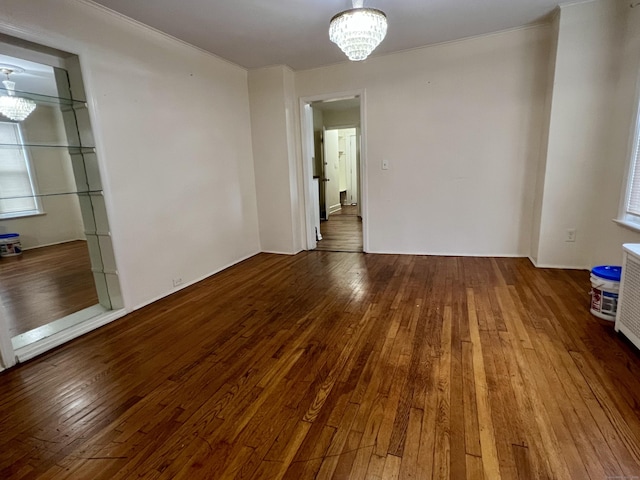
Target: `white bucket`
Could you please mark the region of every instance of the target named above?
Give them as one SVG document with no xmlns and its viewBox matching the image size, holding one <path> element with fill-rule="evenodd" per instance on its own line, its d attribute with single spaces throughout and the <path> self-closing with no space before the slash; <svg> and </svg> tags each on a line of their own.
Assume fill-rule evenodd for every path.
<svg viewBox="0 0 640 480">
<path fill-rule="evenodd" d="M 0 257 L 7 257 L 21 255 L 22 253 L 22 249 L 19 234 L 15 233 L 9 233 L 0 235 Z"/>
<path fill-rule="evenodd" d="M 620 283 L 619 281 L 609 280 L 600 277 L 592 273 L 590 278 L 592 287 L 591 292 L 591 306 L 590 310 L 592 314 L 604 320 L 615 321 Z"/>
</svg>

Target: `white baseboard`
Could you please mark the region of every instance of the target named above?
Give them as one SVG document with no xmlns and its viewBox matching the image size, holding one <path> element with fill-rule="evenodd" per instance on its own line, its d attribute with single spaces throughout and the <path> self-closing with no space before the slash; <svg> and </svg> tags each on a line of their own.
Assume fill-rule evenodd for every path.
<svg viewBox="0 0 640 480">
<path fill-rule="evenodd" d="M 524 254 L 514 254 L 496 253 L 492 254 L 488 253 L 463 253 L 441 252 L 424 252 L 426 251 L 414 252 L 388 251 L 379 251 L 369 250 L 365 253 L 388 255 L 405 255 L 428 256 L 458 257 L 496 258 L 529 258 Z"/>
<path fill-rule="evenodd" d="M 122 309 L 106 311 L 81 322 L 63 329 L 58 332 L 53 333 L 45 337 L 14 349 L 15 356 L 19 362 L 23 362 L 82 335 L 107 324 L 145 306 L 149 305 L 184 288 L 188 287 L 258 254 L 262 252 L 257 251 L 234 261 L 227 265 L 222 267 L 211 273 L 207 274 L 192 281 L 175 288 L 171 291 L 141 304 L 131 309 Z M 73 323 L 70 318 L 76 315 L 83 315 L 82 311 L 59 320 L 55 322 L 65 322 L 69 318 L 69 323 Z M 5 369 L 0 366 L 1 371 Z"/>
<path fill-rule="evenodd" d="M 262 251 L 256 251 L 253 253 L 249 254 L 234 261 L 210 273 L 206 274 L 191 281 L 183 284 L 166 293 L 153 298 L 129 309 L 127 309 L 127 314 L 151 304 L 176 292 L 195 284 L 212 276 L 260 253 Z"/>
<path fill-rule="evenodd" d="M 568 265 L 558 264 L 542 264 L 538 263 L 529 255 L 529 259 L 536 268 L 562 269 L 577 270 L 590 270 L 590 268 L 585 266 Z"/>
<path fill-rule="evenodd" d="M 34 249 L 46 247 L 58 245 L 75 241 L 85 241 L 86 243 L 86 238 L 76 238 L 74 239 L 64 240 L 56 242 L 41 245 L 33 246 L 27 248 L 23 248 L 23 251 L 32 250 Z"/>
<path fill-rule="evenodd" d="M 329 209 L 329 215 L 338 211 L 341 210 L 342 206 L 339 202 L 338 204 L 330 206 Z"/>
<path fill-rule="evenodd" d="M 82 335 L 96 329 L 122 317 L 128 313 L 123 309 L 109 311 L 53 334 L 47 337 L 35 342 L 16 349 L 15 354 L 19 362 L 23 362 Z"/>
</svg>

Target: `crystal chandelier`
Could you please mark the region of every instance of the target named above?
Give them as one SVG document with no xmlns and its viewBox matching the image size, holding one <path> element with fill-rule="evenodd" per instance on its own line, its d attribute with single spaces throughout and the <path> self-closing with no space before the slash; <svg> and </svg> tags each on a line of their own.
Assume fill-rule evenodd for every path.
<svg viewBox="0 0 640 480">
<path fill-rule="evenodd" d="M 0 72 L 6 75 L 6 79 L 2 83 L 7 94 L 0 96 L 0 113 L 11 120 L 20 122 L 24 120 L 36 109 L 36 103 L 32 100 L 15 96 L 15 83 L 9 79 L 9 75 L 15 72 L 17 70 L 6 68 L 0 68 Z"/>
<path fill-rule="evenodd" d="M 385 13 L 376 9 L 363 7 L 363 0 L 353 0 L 353 8 L 337 14 L 331 19 L 329 31 L 330 40 L 338 45 L 351 61 L 361 61 L 367 58 L 371 53 L 384 39 L 387 31 L 387 21 Z"/>
</svg>

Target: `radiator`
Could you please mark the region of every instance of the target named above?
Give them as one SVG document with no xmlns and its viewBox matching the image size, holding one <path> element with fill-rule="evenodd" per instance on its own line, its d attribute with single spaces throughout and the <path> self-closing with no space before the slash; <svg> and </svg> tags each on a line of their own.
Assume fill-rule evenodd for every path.
<svg viewBox="0 0 640 480">
<path fill-rule="evenodd" d="M 640 244 L 625 244 L 623 247 L 623 256 L 622 273 L 615 325 L 615 330 L 624 334 L 636 347 L 640 348 Z"/>
</svg>

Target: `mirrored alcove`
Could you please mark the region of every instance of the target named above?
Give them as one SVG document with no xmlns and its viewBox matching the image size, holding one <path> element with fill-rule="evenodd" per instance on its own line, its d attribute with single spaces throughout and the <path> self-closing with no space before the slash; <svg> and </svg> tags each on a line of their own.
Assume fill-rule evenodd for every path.
<svg viewBox="0 0 640 480">
<path fill-rule="evenodd" d="M 122 303 L 96 151 L 78 57 L 67 53 L 0 35 L 0 71 L 4 79 L 16 84 L 4 83 L 0 89 L 0 235 L 17 233 L 21 246 L 21 254 L 0 256 L 0 299 L 5 331 L 19 360 L 33 355 L 19 353 L 53 337 L 122 307 Z"/>
</svg>

